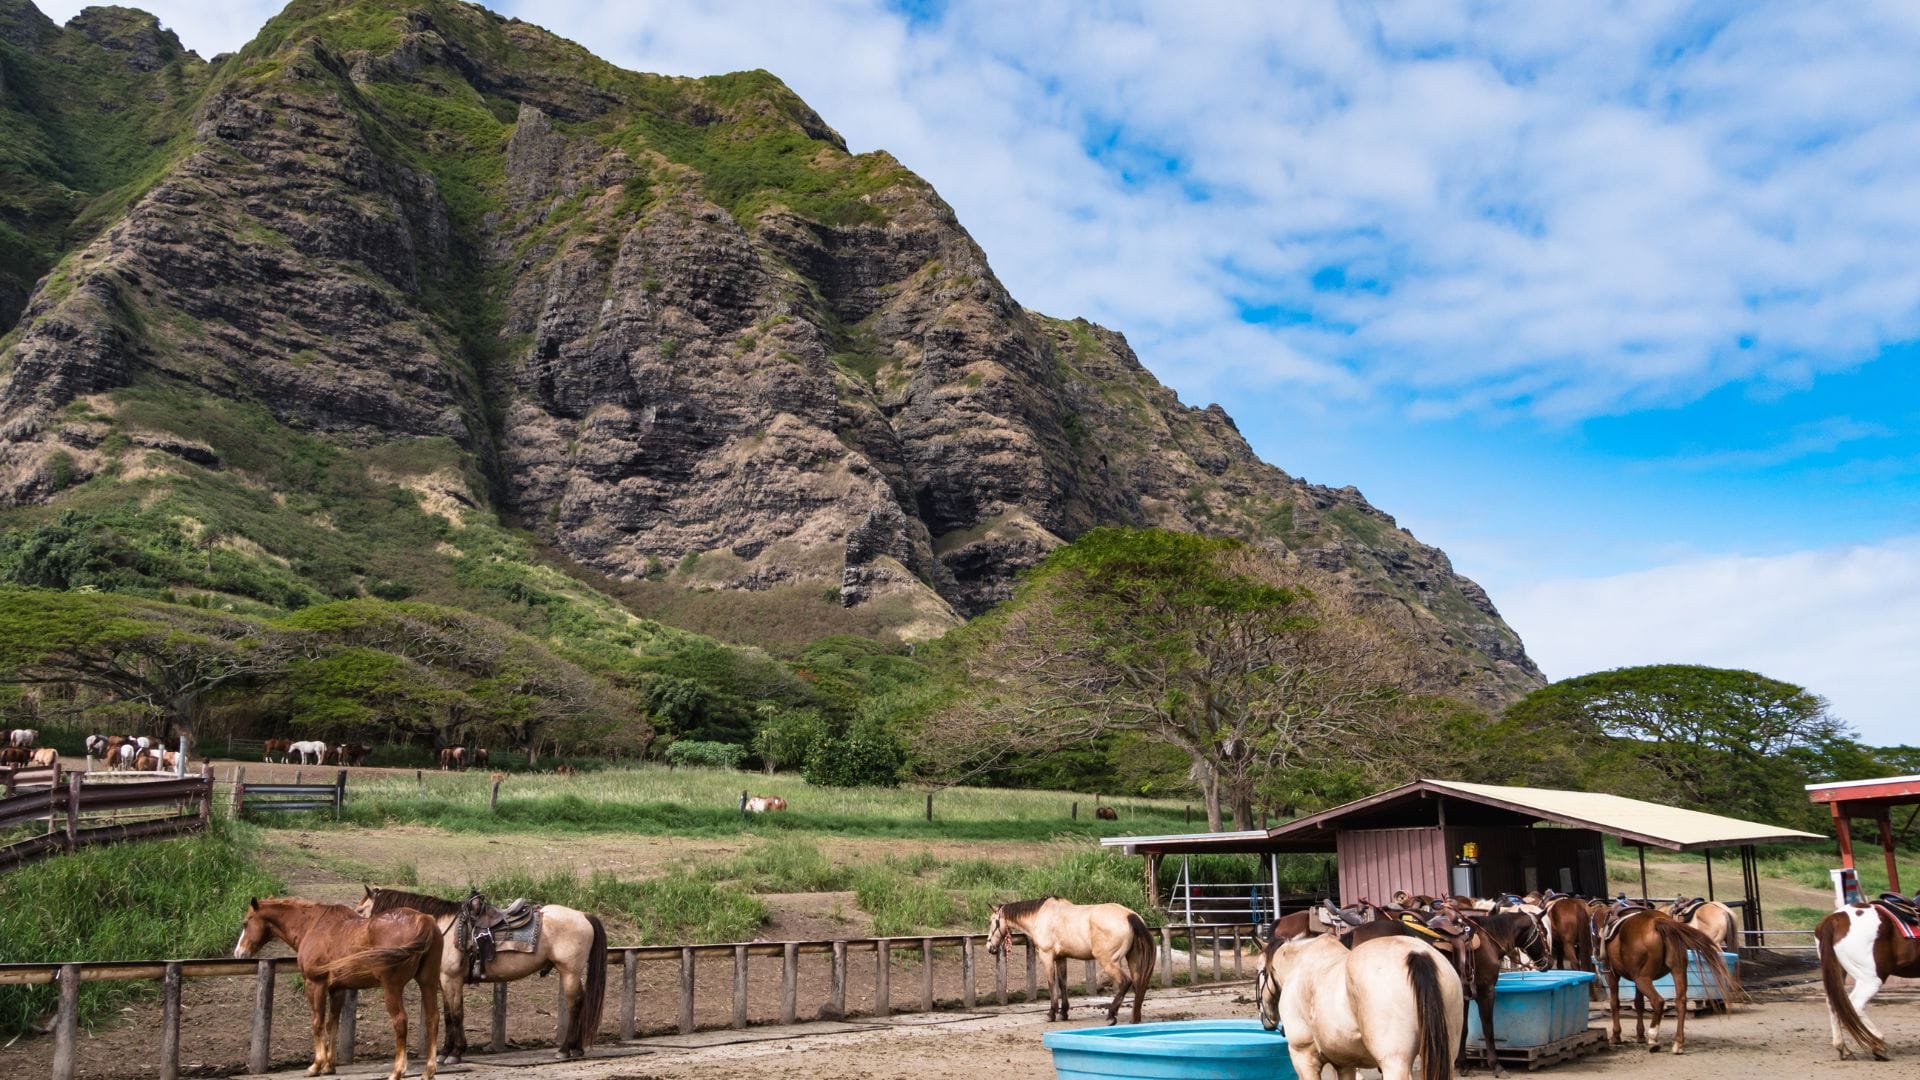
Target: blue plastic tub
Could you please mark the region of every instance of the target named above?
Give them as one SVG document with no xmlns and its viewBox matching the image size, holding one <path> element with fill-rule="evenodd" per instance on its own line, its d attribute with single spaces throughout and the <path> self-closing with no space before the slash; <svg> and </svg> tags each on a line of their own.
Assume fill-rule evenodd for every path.
<svg viewBox="0 0 1920 1080">
<path fill-rule="evenodd" d="M 1557 979 L 1538 977 L 1546 973 L 1502 973 L 1496 983 L 1494 1001 L 1495 1045 L 1501 1047 L 1532 1047 L 1548 1045 L 1560 1039 L 1557 1008 L 1561 985 Z M 1469 999 L 1465 1002 L 1467 1019 L 1466 1045 L 1469 1051 L 1484 1044 L 1485 1035 L 1477 1004 Z"/>
<path fill-rule="evenodd" d="M 1701 963 L 1697 954 L 1690 951 L 1688 955 L 1687 998 L 1693 1001 L 1725 1001 L 1725 991 Z M 1667 975 L 1655 980 L 1653 986 L 1662 998 L 1671 1001 L 1675 992 L 1672 977 Z M 1730 972 L 1737 974 L 1738 953 L 1722 952 L 1722 956 Z M 1625 987 L 1633 985 L 1623 978 L 1623 998 Z M 1636 997 L 1638 993 L 1636 986 L 1634 993 Z"/>
<path fill-rule="evenodd" d="M 1044 1034 L 1042 1043 L 1051 1050 L 1058 1080 L 1130 1080 L 1136 1078 L 1211 1080 L 1296 1080 L 1284 1035 L 1264 1030 L 1257 1019 L 1227 1019 L 1152 1023 L 1056 1030 Z"/>
</svg>

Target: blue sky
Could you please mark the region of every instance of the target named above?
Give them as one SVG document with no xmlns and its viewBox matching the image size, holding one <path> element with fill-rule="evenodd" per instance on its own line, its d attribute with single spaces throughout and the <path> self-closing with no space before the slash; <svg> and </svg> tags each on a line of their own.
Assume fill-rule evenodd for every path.
<svg viewBox="0 0 1920 1080">
<path fill-rule="evenodd" d="M 798 0 L 782 3 L 495 0 L 496 9 L 542 24 L 627 67 L 684 75 L 763 67 L 783 77 L 859 150 L 886 149 L 936 184 L 1023 303 L 1058 316 L 1084 315 L 1126 333 L 1150 367 L 1192 403 L 1221 402 L 1265 458 L 1319 483 L 1352 484 L 1484 584 L 1552 677 L 1659 659 L 1749 667 L 1810 685 L 1873 742 L 1918 741 L 1907 699 L 1920 663 L 1920 367 L 1920 9 L 1904 3 L 1623 3 L 1578 10 L 1540 3 L 1038 4 Z M 165 1 L 148 5 L 204 55 L 239 46 L 278 5 Z M 79 5 L 42 4 L 59 19 Z"/>
</svg>

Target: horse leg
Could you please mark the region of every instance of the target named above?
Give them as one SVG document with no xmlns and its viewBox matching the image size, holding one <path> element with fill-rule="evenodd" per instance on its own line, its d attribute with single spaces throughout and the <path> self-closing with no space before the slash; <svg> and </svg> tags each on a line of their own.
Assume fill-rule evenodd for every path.
<svg viewBox="0 0 1920 1080">
<path fill-rule="evenodd" d="M 1068 980 L 1067 965 L 1064 957 L 1056 954 L 1053 960 L 1053 969 L 1059 1004 L 1059 1019 L 1064 1022 L 1068 1019 L 1070 1000 L 1068 990 Z"/>
<path fill-rule="evenodd" d="M 325 1044 L 327 1001 L 328 993 L 325 979 L 316 978 L 305 982 L 306 994 L 310 1008 L 312 1021 L 313 1049 L 312 1061 L 305 1073 L 309 1076 L 317 1076 L 329 1070 Z"/>
<path fill-rule="evenodd" d="M 445 1065 L 462 1063 L 467 1044 L 464 1029 L 464 968 L 455 951 L 449 950 L 448 955 L 454 957 L 451 968 L 443 960 L 440 989 L 443 1031 L 440 1059 Z"/>
<path fill-rule="evenodd" d="M 1492 1069 L 1495 1077 L 1504 1078 L 1509 1074 L 1495 1054 L 1494 1013 L 1495 1000 L 1494 985 L 1492 980 L 1481 979 L 1482 984 L 1476 997 L 1476 1002 L 1482 1023 L 1483 1033 L 1483 1056 L 1486 1062 Z"/>
<path fill-rule="evenodd" d="M 556 1058 L 563 1060 L 584 1056 L 582 1031 L 585 993 L 583 982 L 578 971 L 570 968 L 560 968 L 562 1003 L 556 1023 L 561 1026 L 556 1033 Z"/>
<path fill-rule="evenodd" d="M 395 1051 L 393 1069 L 388 1080 L 402 1080 L 406 1073 L 408 1064 L 408 1025 L 404 999 L 404 983 L 390 980 L 383 983 L 384 1000 L 395 1035 Z"/>
<path fill-rule="evenodd" d="M 1636 1042 L 1647 1042 L 1649 1052 L 1658 1051 L 1658 1029 L 1666 1003 L 1654 987 L 1652 977 L 1636 976 L 1633 980 L 1637 991 L 1635 1011 L 1636 1019 Z M 1650 1000 L 1653 1017 L 1652 1033 L 1650 1042 L 1643 1019 L 1643 1010 Z"/>
<path fill-rule="evenodd" d="M 1849 996 L 1865 1028 L 1875 1036 L 1884 1039 L 1884 1035 L 1866 1015 L 1866 1005 L 1877 994 L 1884 984 L 1884 979 L 1879 975 L 1876 967 L 1869 970 L 1866 975 L 1855 973 L 1855 985 Z M 1883 1049 L 1874 1049 L 1873 1054 L 1876 1060 L 1890 1060 Z"/>
<path fill-rule="evenodd" d="M 1108 1009 L 1108 1026 L 1116 1024 L 1118 1013 L 1128 992 L 1131 988 L 1132 974 L 1124 961 L 1114 962 L 1103 958 L 1100 962 L 1100 967 L 1103 973 L 1115 983 L 1115 994 Z"/>
<path fill-rule="evenodd" d="M 325 1073 L 332 1074 L 337 1070 L 337 1046 L 340 1018 L 344 1008 L 346 993 L 345 989 L 335 989 L 328 995 L 325 1027 L 323 1035 L 325 1058 Z"/>
<path fill-rule="evenodd" d="M 414 981 L 418 984 L 421 998 L 423 1021 L 423 1052 L 426 1058 L 421 1075 L 422 1080 L 433 1080 L 437 1069 L 436 1026 L 440 1018 L 440 1002 L 435 1000 L 438 990 L 437 973 L 423 968 L 416 971 Z M 402 991 L 405 983 L 400 983 Z"/>
<path fill-rule="evenodd" d="M 1612 1045 L 1619 1045 L 1621 1040 L 1620 1005 L 1620 975 L 1617 970 L 1608 967 L 1607 990 L 1610 1008 L 1611 1026 L 1608 1042 Z"/>
</svg>

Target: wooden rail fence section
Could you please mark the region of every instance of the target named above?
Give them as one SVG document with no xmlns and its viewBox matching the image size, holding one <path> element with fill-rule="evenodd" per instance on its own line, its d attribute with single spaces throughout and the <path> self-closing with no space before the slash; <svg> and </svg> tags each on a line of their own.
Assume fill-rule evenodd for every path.
<svg viewBox="0 0 1920 1080">
<path fill-rule="evenodd" d="M 51 766 L 29 767 L 0 767 L 0 794 L 9 797 L 27 791 L 57 787 L 63 772 L 62 766 L 57 763 Z"/>
<path fill-rule="evenodd" d="M 780 1024 L 799 1020 L 798 975 L 801 956 L 825 956 L 830 967 L 827 1000 L 816 1010 L 824 1019 L 848 1016 L 847 995 L 852 957 L 872 955 L 876 1018 L 892 1014 L 891 968 L 900 954 L 921 962 L 920 1012 L 956 1004 L 962 1011 L 1010 1004 L 1010 953 L 1019 944 L 1025 955 L 1023 1001 L 1035 1001 L 1042 992 L 1032 943 L 1015 934 L 999 954 L 982 959 L 985 935 L 940 935 L 934 936 L 608 948 L 609 963 L 622 967 L 616 1028 L 620 1041 L 632 1041 L 638 1033 L 637 970 L 643 962 L 675 963 L 679 977 L 674 1029 L 684 1035 L 696 1031 L 696 959 L 732 959 L 730 1028 L 749 1027 L 748 974 L 753 957 L 780 961 Z M 0 964 L 0 985 L 58 985 L 51 1080 L 73 1080 L 80 983 L 96 981 L 160 981 L 163 989 L 162 1029 L 158 1040 L 160 1080 L 178 1080 L 180 1073 L 180 989 L 185 978 L 253 978 L 255 993 L 247 1071 L 260 1074 L 272 1068 L 271 1038 L 277 980 L 297 970 L 294 957 L 50 964 Z M 1250 923 L 1165 926 L 1158 929 L 1154 982 L 1160 987 L 1245 980 L 1258 960 Z M 488 1050 L 501 1053 L 509 1048 L 506 1033 L 509 983 L 493 984 Z M 945 955 L 950 966 L 956 953 L 961 973 L 960 999 L 935 1000 L 935 958 Z M 351 990 L 342 1017 L 338 1055 L 341 1065 L 352 1061 L 355 994 Z M 1100 975 L 1090 960 L 1080 974 L 1079 996 L 1093 998 Z M 1174 943 L 1185 943 L 1186 967 L 1176 973 Z M 992 987 L 979 986 L 981 964 L 992 965 Z"/>
<path fill-rule="evenodd" d="M 82 773 L 67 774 L 65 784 L 0 799 L 0 832 L 43 825 L 45 831 L 16 840 L 0 848 L 0 870 L 10 869 L 52 854 L 94 844 L 145 838 L 177 836 L 204 831 L 210 822 L 213 793 L 212 767 L 209 763 L 198 777 L 160 779 L 124 779 L 88 781 Z"/>
<path fill-rule="evenodd" d="M 239 817 L 245 812 L 275 812 L 331 809 L 337 820 L 344 803 L 348 770 L 339 768 L 333 782 L 325 784 L 247 783 L 245 779 L 245 767 L 235 769 L 230 807 L 233 817 Z"/>
</svg>

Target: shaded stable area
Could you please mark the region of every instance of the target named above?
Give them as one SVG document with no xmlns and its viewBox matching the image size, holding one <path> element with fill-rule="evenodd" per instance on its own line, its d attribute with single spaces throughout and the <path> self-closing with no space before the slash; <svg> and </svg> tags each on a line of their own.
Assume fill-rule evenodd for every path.
<svg viewBox="0 0 1920 1080">
<path fill-rule="evenodd" d="M 1856 869 L 1851 826 L 1852 820 L 1863 819 L 1875 822 L 1880 838 L 1890 891 L 1902 892 L 1896 858 L 1896 842 L 1920 815 L 1920 774 L 1896 777 L 1806 785 L 1811 802 L 1829 805 L 1835 823 L 1842 865 L 1849 869 Z M 1899 834 L 1893 829 L 1894 808 L 1913 805 Z"/>
<path fill-rule="evenodd" d="M 1490 896 L 1546 889 L 1597 898 L 1609 890 L 1603 838 L 1611 835 L 1638 849 L 1642 898 L 1646 895 L 1645 847 L 1705 853 L 1709 898 L 1721 899 L 1714 877 L 1714 852 L 1737 849 L 1741 874 L 1740 899 L 1726 901 L 1739 909 L 1749 942 L 1764 930 L 1755 847 L 1762 843 L 1826 840 L 1817 834 L 1606 794 L 1422 779 L 1266 830 L 1107 838 L 1101 844 L 1145 856 L 1148 894 L 1159 898 L 1165 857 L 1214 853 L 1250 853 L 1264 856 L 1263 867 L 1277 866 L 1280 854 L 1333 854 L 1338 877 L 1318 893 L 1285 893 L 1276 872 L 1261 914 L 1270 919 L 1326 895 L 1346 906 L 1364 899 L 1385 903 L 1400 889 L 1413 894 Z M 1174 900 L 1182 898 L 1178 883 L 1190 877 L 1183 865 L 1175 879 Z"/>
</svg>

